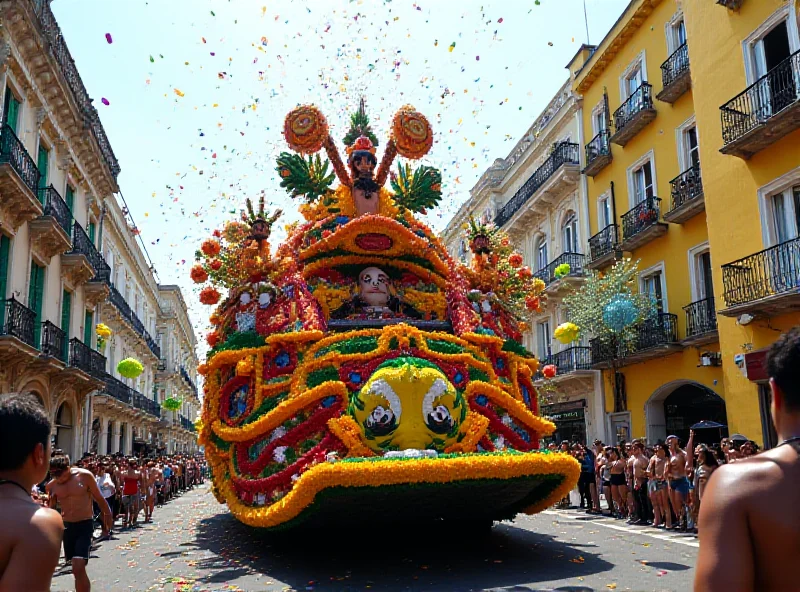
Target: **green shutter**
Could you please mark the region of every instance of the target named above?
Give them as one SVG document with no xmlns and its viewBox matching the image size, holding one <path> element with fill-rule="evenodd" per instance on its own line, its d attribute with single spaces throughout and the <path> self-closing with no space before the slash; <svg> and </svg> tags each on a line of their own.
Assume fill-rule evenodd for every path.
<svg viewBox="0 0 800 592">
<path fill-rule="evenodd" d="M 85 311 L 84 330 L 84 342 L 88 347 L 92 347 L 93 321 L 93 312 L 88 310 Z"/>
<path fill-rule="evenodd" d="M 62 359 L 65 360 L 67 359 L 68 346 L 70 335 L 71 305 L 71 292 L 64 290 L 62 297 L 62 306 L 61 329 L 65 332 L 65 337 L 63 345 Z"/>
<path fill-rule="evenodd" d="M 74 211 L 74 189 L 69 185 L 67 185 L 65 197 L 65 201 L 71 213 Z"/>
<path fill-rule="evenodd" d="M 96 226 L 94 222 L 90 222 L 88 226 L 88 235 L 92 243 L 96 245 L 95 241 L 96 233 Z"/>
<path fill-rule="evenodd" d="M 3 119 L 6 124 L 10 126 L 15 133 L 17 133 L 18 125 L 20 103 L 12 92 L 10 88 L 6 87 L 3 115 Z"/>
<path fill-rule="evenodd" d="M 34 346 L 38 348 L 40 347 L 43 299 L 44 279 L 44 268 L 31 261 L 31 267 L 28 302 L 28 307 L 35 313 L 34 330 Z"/>
<path fill-rule="evenodd" d="M 0 235 L 0 301 L 6 300 L 6 294 L 10 256 L 10 239 L 4 235 Z M 2 314 L 2 307 L 0 307 L 0 314 Z M 0 325 L 2 322 L 0 319 Z"/>
<path fill-rule="evenodd" d="M 48 175 L 49 155 L 48 151 L 40 139 L 40 143 L 38 153 L 37 167 L 40 172 L 40 182 L 39 186 L 43 188 L 48 186 Z"/>
</svg>

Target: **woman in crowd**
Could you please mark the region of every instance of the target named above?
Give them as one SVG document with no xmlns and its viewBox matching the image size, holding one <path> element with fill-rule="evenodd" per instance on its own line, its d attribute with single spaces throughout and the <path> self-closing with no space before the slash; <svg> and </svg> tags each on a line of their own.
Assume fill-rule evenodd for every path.
<svg viewBox="0 0 800 592">
<path fill-rule="evenodd" d="M 694 451 L 697 458 L 697 466 L 694 470 L 694 491 L 692 509 L 692 513 L 695 526 L 694 532 L 698 532 L 696 528 L 702 497 L 710 476 L 717 469 L 719 465 L 715 456 L 713 455 L 705 444 L 698 444 Z M 693 456 L 689 455 L 688 463 L 692 469 L 695 462 Z"/>
<path fill-rule="evenodd" d="M 609 479 L 610 483 L 611 497 L 613 501 L 613 505 L 616 509 L 613 513 L 618 520 L 627 517 L 627 507 L 624 500 L 622 490 L 627 487 L 625 472 L 626 462 L 621 456 L 619 449 L 611 446 L 608 456 Z"/>
</svg>

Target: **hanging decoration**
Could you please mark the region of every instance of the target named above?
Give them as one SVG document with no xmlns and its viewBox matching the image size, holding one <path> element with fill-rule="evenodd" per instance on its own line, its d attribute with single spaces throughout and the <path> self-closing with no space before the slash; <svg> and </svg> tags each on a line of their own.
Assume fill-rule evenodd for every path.
<svg viewBox="0 0 800 592">
<path fill-rule="evenodd" d="M 106 325 L 102 323 L 98 323 L 95 327 L 96 340 L 97 344 L 97 349 L 102 352 L 105 349 L 106 341 L 112 334 L 112 330 Z"/>
<path fill-rule="evenodd" d="M 172 396 L 165 399 L 162 404 L 162 408 L 168 411 L 177 411 L 181 408 L 182 404 L 182 400 L 178 398 Z"/>
<path fill-rule="evenodd" d="M 620 333 L 639 319 L 639 313 L 635 304 L 628 294 L 619 294 L 614 296 L 608 304 L 606 304 L 603 310 L 603 321 L 610 330 L 616 333 Z"/>
<path fill-rule="evenodd" d="M 117 365 L 117 370 L 121 376 L 131 379 L 135 379 L 143 373 L 144 369 L 143 365 L 139 360 L 132 358 L 127 358 L 120 361 Z"/>
<path fill-rule="evenodd" d="M 565 322 L 557 327 L 554 332 L 554 336 L 561 344 L 568 344 L 576 341 L 579 337 L 580 330 L 578 326 L 570 322 Z"/>
<path fill-rule="evenodd" d="M 569 263 L 563 263 L 555 267 L 554 274 L 555 279 L 561 279 L 567 276 L 571 273 L 571 267 Z"/>
</svg>

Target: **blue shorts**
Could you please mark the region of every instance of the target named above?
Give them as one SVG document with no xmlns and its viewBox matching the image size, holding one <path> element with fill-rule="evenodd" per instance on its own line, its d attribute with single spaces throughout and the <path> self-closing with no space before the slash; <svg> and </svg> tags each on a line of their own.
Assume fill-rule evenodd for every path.
<svg viewBox="0 0 800 592">
<path fill-rule="evenodd" d="M 684 495 L 688 494 L 690 490 L 690 483 L 687 477 L 683 477 L 678 479 L 670 479 L 669 482 L 670 488 Z"/>
</svg>

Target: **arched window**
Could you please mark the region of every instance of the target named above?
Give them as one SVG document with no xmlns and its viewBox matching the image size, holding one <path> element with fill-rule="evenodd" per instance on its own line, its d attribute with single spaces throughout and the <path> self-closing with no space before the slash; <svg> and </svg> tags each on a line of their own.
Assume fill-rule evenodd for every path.
<svg viewBox="0 0 800 592">
<path fill-rule="evenodd" d="M 535 244 L 536 270 L 541 270 L 547 267 L 548 263 L 548 253 L 546 237 L 542 236 L 537 239 Z"/>
<path fill-rule="evenodd" d="M 562 244 L 564 253 L 579 253 L 578 225 L 577 217 L 574 212 L 569 212 L 566 216 L 562 225 Z"/>
</svg>

